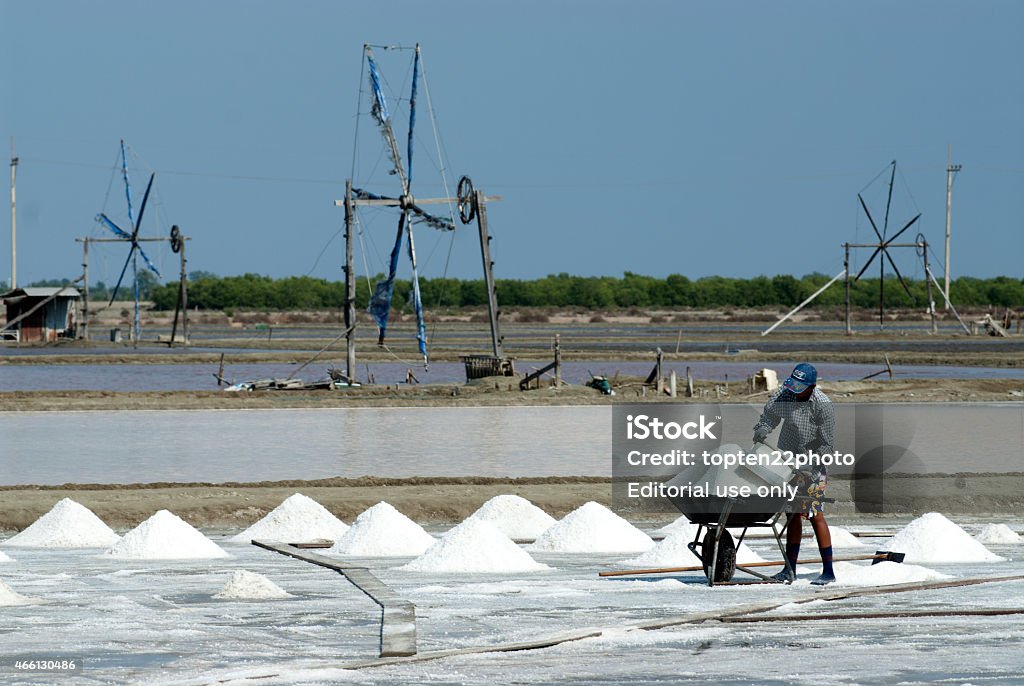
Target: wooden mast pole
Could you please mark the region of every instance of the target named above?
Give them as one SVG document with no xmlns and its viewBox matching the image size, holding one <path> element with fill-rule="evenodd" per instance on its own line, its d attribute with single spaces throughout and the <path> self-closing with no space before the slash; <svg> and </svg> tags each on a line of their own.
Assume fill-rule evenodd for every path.
<svg viewBox="0 0 1024 686">
<path fill-rule="evenodd" d="M 474 200 L 476 207 L 484 274 L 488 299 L 488 311 L 492 341 L 492 348 L 494 357 L 499 358 L 503 357 L 502 342 L 499 325 L 499 317 L 493 272 L 493 262 L 490 251 L 490 239 L 486 211 L 486 195 L 481 191 L 476 189 Z"/>
<path fill-rule="evenodd" d="M 851 306 L 851 284 L 849 267 L 850 249 L 850 245 L 848 242 L 844 244 L 844 260 L 845 282 L 845 317 L 846 335 L 852 335 Z"/>
<path fill-rule="evenodd" d="M 12 261 L 11 270 L 11 280 L 10 287 L 12 290 L 17 288 L 16 245 L 16 170 L 20 159 L 14 156 L 14 139 L 12 135 L 10 140 L 11 152 L 10 166 L 11 170 L 10 175 L 11 179 L 10 194 L 11 226 L 11 257 Z"/>
<path fill-rule="evenodd" d="M 920 243 L 924 265 L 925 278 L 927 289 L 928 306 L 930 317 L 931 334 L 937 334 L 937 329 L 936 314 L 931 281 L 928 277 L 930 272 L 927 252 L 928 246 L 927 241 L 922 238 Z"/>
<path fill-rule="evenodd" d="M 89 289 L 88 258 L 89 238 L 83 239 L 83 273 L 84 285 L 83 292 L 84 296 L 83 303 L 83 322 L 81 330 L 81 335 L 77 337 L 88 341 L 89 335 Z"/>
<path fill-rule="evenodd" d="M 190 341 L 188 303 L 186 256 L 185 251 L 187 243 L 187 237 L 181 236 L 180 263 L 180 298 L 182 310 L 183 322 L 183 330 L 184 346 L 189 346 Z M 174 344 L 173 335 L 171 344 Z"/>
<path fill-rule="evenodd" d="M 346 180 L 344 207 L 345 235 L 345 302 L 344 321 L 346 329 L 346 372 L 349 384 L 354 384 L 356 370 L 355 337 L 356 316 L 355 311 L 355 279 L 353 263 L 353 246 L 352 233 L 354 216 L 352 198 L 352 180 Z"/>
</svg>

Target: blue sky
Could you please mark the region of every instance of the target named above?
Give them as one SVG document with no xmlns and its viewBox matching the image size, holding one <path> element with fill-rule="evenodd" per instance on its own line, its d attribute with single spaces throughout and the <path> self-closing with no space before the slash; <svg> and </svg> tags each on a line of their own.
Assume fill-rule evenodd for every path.
<svg viewBox="0 0 1024 686">
<path fill-rule="evenodd" d="M 342 212 L 333 205 L 351 171 L 363 43 L 422 45 L 432 101 L 452 173 L 471 175 L 477 186 L 505 198 L 489 208 L 497 277 L 531 278 L 559 272 L 592 275 L 684 273 L 690 277 L 840 271 L 843 242 L 873 238 L 855 197 L 893 158 L 900 162 L 890 223 L 899 226 L 920 210 L 919 226 L 942 260 L 947 144 L 963 168 L 953 188 L 953 274 L 1021 276 L 1024 253 L 1024 85 L 1024 4 L 1018 2 L 702 3 L 680 2 L 181 2 L 0 2 L 0 143 L 15 137 L 18 171 L 18 282 L 80 274 L 81 250 L 74 237 L 104 234 L 92 221 L 99 210 L 124 217 L 123 187 L 111 176 L 120 137 L 131 145 L 136 208 L 149 170 L 158 175 L 141 235 L 159 236 L 178 223 L 189 236 L 189 269 L 226 274 L 311 275 L 340 280 Z M 420 225 L 415 229 L 423 276 L 478 277 L 481 264 L 472 229 L 460 228 L 445 268 L 451 238 Z M 395 220 L 379 211 L 363 217 L 369 271 L 382 271 Z M 91 251 L 91 280 L 115 281 L 126 250 L 116 244 Z M 365 116 L 359 125 L 360 162 L 371 163 L 381 152 L 379 136 Z M 409 53 L 380 54 L 390 84 L 397 89 L 406 79 Z M 433 195 L 441 190 L 425 154 L 417 153 L 416 194 Z M 0 279 L 10 279 L 9 217 L 5 192 L 0 222 Z M 877 218 L 884 213 L 884 185 L 877 181 L 864 191 Z M 176 259 L 167 248 L 150 250 L 167 278 L 176 276 Z M 904 274 L 920 277 L 921 267 L 909 251 L 894 254 Z M 433 146 L 421 109 L 420 146 Z"/>
</svg>

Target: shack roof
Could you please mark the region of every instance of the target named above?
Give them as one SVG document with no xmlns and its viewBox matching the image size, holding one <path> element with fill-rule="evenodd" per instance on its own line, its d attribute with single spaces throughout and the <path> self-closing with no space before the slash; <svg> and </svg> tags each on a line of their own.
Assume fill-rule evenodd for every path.
<svg viewBox="0 0 1024 686">
<path fill-rule="evenodd" d="M 40 297 L 44 298 L 52 296 L 62 291 L 62 287 L 29 287 L 25 288 L 19 288 L 6 292 L 0 296 L 3 300 L 26 297 L 35 298 Z M 80 292 L 75 287 L 64 287 L 63 290 L 57 297 L 62 298 L 77 298 L 81 296 Z"/>
</svg>

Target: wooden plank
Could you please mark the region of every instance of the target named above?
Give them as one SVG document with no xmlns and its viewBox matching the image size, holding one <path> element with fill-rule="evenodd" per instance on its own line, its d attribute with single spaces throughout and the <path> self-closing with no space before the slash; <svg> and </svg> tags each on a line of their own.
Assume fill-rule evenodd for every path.
<svg viewBox="0 0 1024 686">
<path fill-rule="evenodd" d="M 599 572 L 599 577 L 609 577 L 635 575 L 687 572 L 694 571 L 703 571 L 703 566 L 692 566 L 669 568 L 659 568 L 632 570 L 619 570 Z M 833 558 L 833 562 L 839 562 L 873 560 L 885 560 L 891 554 L 886 552 L 880 552 L 872 555 L 865 555 Z M 785 566 L 785 561 L 763 561 L 736 565 L 737 570 L 747 567 Z M 822 560 L 815 558 L 797 560 L 797 564 L 817 564 Z"/>
<path fill-rule="evenodd" d="M 717 619 L 721 617 L 740 616 L 766 612 L 786 604 L 800 604 L 820 600 L 828 601 L 892 593 L 913 592 L 1000 582 L 1024 581 L 1024 575 L 1000 577 L 978 577 L 945 581 L 915 582 L 866 588 L 854 588 L 831 591 L 820 591 L 795 599 L 758 605 L 754 604 L 738 606 L 724 610 L 710 611 L 663 618 L 623 627 L 628 630 L 633 629 L 653 630 Z"/>
<path fill-rule="evenodd" d="M 1000 616 L 1024 614 L 1024 608 L 982 608 L 958 610 L 949 609 L 943 610 L 903 610 L 883 612 L 837 613 L 799 614 L 743 616 L 722 618 L 720 621 L 727 623 L 793 622 L 798 621 L 844 620 L 867 619 L 908 618 L 939 617 L 978 616 Z"/>
<path fill-rule="evenodd" d="M 318 539 L 305 542 L 297 542 L 289 543 L 290 546 L 301 549 L 319 549 L 330 548 L 333 546 L 333 542 L 327 539 Z"/>
<path fill-rule="evenodd" d="M 378 605 L 381 609 L 379 652 L 380 658 L 416 655 L 416 621 L 414 605 L 401 597 L 363 566 L 347 565 L 338 560 L 314 553 L 310 553 L 291 545 L 274 541 L 263 541 L 254 539 L 250 542 L 258 547 L 335 571 L 343 576 Z"/>
</svg>

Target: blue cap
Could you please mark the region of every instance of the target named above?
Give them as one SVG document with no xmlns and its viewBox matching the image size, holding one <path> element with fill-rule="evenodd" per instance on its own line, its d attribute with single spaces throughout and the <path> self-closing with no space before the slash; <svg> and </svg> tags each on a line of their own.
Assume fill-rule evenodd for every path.
<svg viewBox="0 0 1024 686">
<path fill-rule="evenodd" d="M 807 363 L 801 363 L 796 366 L 791 374 L 784 383 L 785 388 L 797 394 L 804 392 L 807 388 L 816 384 L 817 374 L 815 367 Z"/>
</svg>

